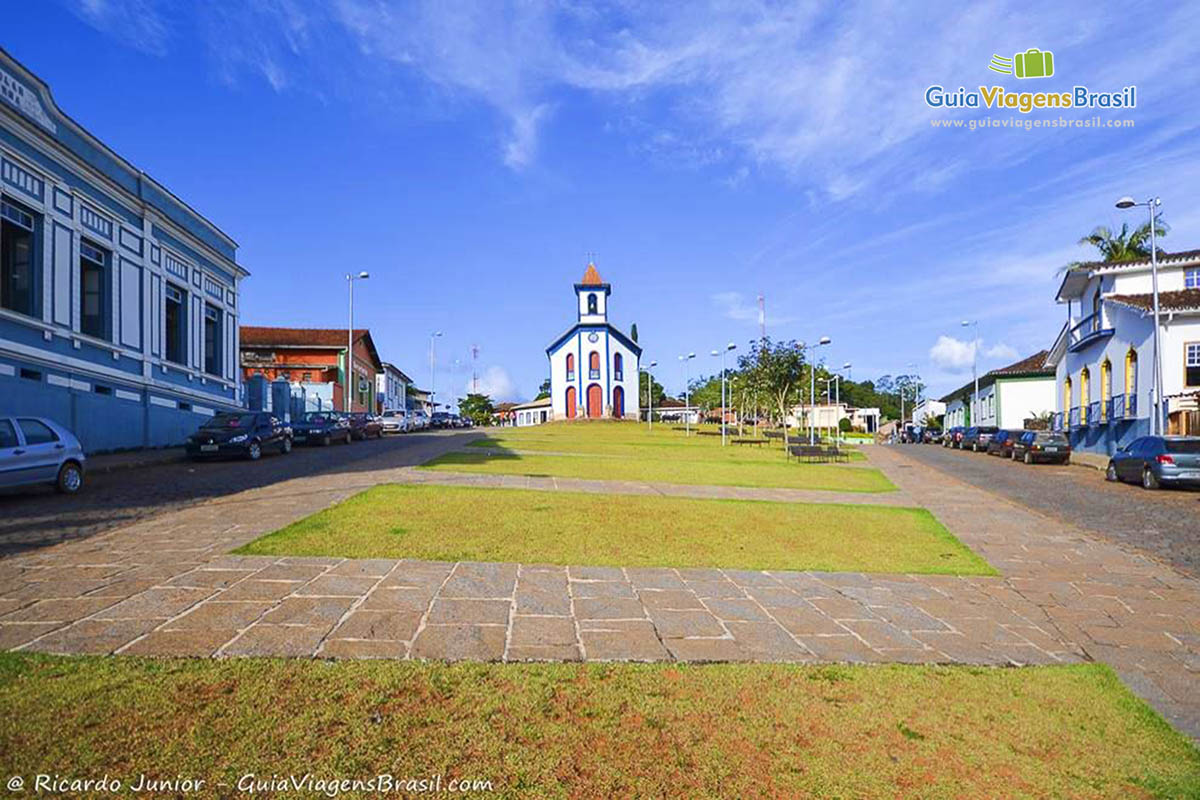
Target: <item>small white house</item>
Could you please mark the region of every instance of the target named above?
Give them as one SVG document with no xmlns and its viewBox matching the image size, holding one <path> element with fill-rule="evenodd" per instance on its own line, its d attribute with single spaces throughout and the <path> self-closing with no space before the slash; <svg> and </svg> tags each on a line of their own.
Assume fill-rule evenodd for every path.
<svg viewBox="0 0 1200 800">
<path fill-rule="evenodd" d="M 511 409 L 513 424 L 520 427 L 543 424 L 550 421 L 552 412 L 552 400 L 549 396 L 527 403 L 515 405 Z"/>
<path fill-rule="evenodd" d="M 1106 454 L 1151 431 L 1154 376 L 1154 335 L 1151 261 L 1146 259 L 1116 263 L 1096 262 L 1076 266 L 1065 275 L 1056 299 L 1067 306 L 1067 319 L 1048 359 L 1055 372 L 1055 427 L 1067 431 L 1074 448 Z M 1161 255 L 1158 261 L 1161 353 L 1165 432 L 1200 434 L 1200 250 Z"/>
<path fill-rule="evenodd" d="M 594 265 L 589 263 L 581 282 L 573 286 L 577 297 L 577 322 L 554 340 L 546 350 L 550 362 L 552 419 L 600 418 L 639 419 L 639 374 L 640 346 L 608 321 L 608 299 L 611 293 L 610 285 L 602 281 Z"/>
<path fill-rule="evenodd" d="M 925 425 L 929 423 L 935 422 L 938 417 L 946 413 L 946 404 L 940 400 L 929 398 L 923 398 L 919 404 L 912 411 L 911 420 L 920 425 Z"/>
<path fill-rule="evenodd" d="M 978 381 L 979 395 L 974 397 L 975 380 L 940 399 L 945 405 L 944 427 L 967 426 L 994 426 L 1007 429 L 1022 429 L 1026 421 L 1054 411 L 1054 371 L 1047 363 L 1049 351 L 1043 350 L 1033 355 L 1004 367 L 992 370 L 980 376 Z"/>
<path fill-rule="evenodd" d="M 392 364 L 384 361 L 382 371 L 376 375 L 378 403 L 377 408 L 381 411 L 393 410 L 401 411 L 406 409 L 406 389 L 412 382 L 408 376 Z"/>
</svg>

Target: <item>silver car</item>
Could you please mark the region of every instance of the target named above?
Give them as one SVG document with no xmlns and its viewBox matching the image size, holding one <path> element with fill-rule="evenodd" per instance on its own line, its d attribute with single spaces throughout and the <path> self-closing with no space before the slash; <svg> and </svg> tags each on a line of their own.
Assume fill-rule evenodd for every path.
<svg viewBox="0 0 1200 800">
<path fill-rule="evenodd" d="M 86 460 L 80 443 L 73 433 L 48 418 L 21 416 L 0 416 L 0 488 L 51 483 L 63 494 L 76 494 L 83 486 Z"/>
</svg>

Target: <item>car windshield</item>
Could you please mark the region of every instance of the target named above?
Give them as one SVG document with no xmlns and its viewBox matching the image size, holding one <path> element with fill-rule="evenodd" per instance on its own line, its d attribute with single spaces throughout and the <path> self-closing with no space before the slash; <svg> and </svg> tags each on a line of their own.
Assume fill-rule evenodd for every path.
<svg viewBox="0 0 1200 800">
<path fill-rule="evenodd" d="M 1065 436 L 1061 434 L 1047 433 L 1037 434 L 1037 438 L 1041 441 L 1048 443 L 1062 444 L 1066 444 L 1067 440 Z"/>
<path fill-rule="evenodd" d="M 400 412 L 393 410 L 386 410 L 382 416 L 386 418 L 395 417 L 400 415 Z"/>
<path fill-rule="evenodd" d="M 214 429 L 245 428 L 252 426 L 255 418 L 255 414 L 240 414 L 218 414 L 204 424 L 203 428 Z"/>
<path fill-rule="evenodd" d="M 317 423 L 326 423 L 332 421 L 332 417 L 328 414 L 324 413 L 309 413 L 304 416 L 304 422 Z"/>
<path fill-rule="evenodd" d="M 1168 453 L 1189 454 L 1200 454 L 1200 437 L 1195 439 L 1169 440 L 1165 441 L 1166 450 Z"/>
</svg>

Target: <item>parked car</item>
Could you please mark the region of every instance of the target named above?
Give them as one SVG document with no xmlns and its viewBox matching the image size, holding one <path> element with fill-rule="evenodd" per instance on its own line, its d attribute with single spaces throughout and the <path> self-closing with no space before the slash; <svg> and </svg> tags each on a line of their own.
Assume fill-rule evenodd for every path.
<svg viewBox="0 0 1200 800">
<path fill-rule="evenodd" d="M 437 429 L 449 427 L 451 414 L 445 412 L 434 412 L 430 421 L 430 427 Z"/>
<path fill-rule="evenodd" d="M 383 434 L 391 434 L 406 433 L 409 429 L 409 419 L 405 411 L 401 410 L 386 410 L 380 418 Z"/>
<path fill-rule="evenodd" d="M 1016 461 L 1022 461 L 1026 464 L 1032 464 L 1036 462 L 1046 462 L 1066 464 L 1070 462 L 1071 446 L 1065 434 L 1046 431 L 1026 431 L 1013 442 L 1011 449 L 1011 458 Z"/>
<path fill-rule="evenodd" d="M 265 448 L 274 448 L 285 454 L 291 451 L 293 443 L 293 433 L 291 427 L 270 414 L 263 412 L 229 412 L 217 414 L 204 423 L 199 430 L 188 438 L 185 448 L 187 455 L 195 460 L 207 457 L 236 456 L 259 460 Z"/>
<path fill-rule="evenodd" d="M 941 430 L 927 427 L 924 432 L 923 439 L 923 443 L 930 444 L 935 444 L 940 442 L 943 435 Z"/>
<path fill-rule="evenodd" d="M 986 454 L 1000 456 L 1006 458 L 1011 458 L 1012 452 L 1012 448 L 1015 442 L 1026 431 L 1022 430 L 1013 430 L 1003 429 L 996 432 L 989 440 L 986 449 Z"/>
<path fill-rule="evenodd" d="M 42 484 L 54 485 L 60 493 L 75 494 L 83 487 L 86 461 L 80 442 L 71 431 L 49 419 L 40 417 L 0 417 L 0 488 Z"/>
<path fill-rule="evenodd" d="M 410 430 L 422 430 L 430 427 L 430 420 L 428 415 L 423 410 L 415 410 L 410 413 Z"/>
<path fill-rule="evenodd" d="M 308 412 L 299 420 L 292 423 L 294 441 L 298 443 L 315 444 L 327 446 L 336 440 L 347 444 L 351 441 L 350 422 L 337 412 L 321 411 L 323 412 Z"/>
<path fill-rule="evenodd" d="M 1152 490 L 1165 486 L 1200 486 L 1200 437 L 1168 436 L 1145 436 L 1137 439 L 1110 457 L 1105 476 L 1111 481 L 1139 481 L 1144 488 Z"/>
<path fill-rule="evenodd" d="M 942 447 L 955 448 L 960 446 L 962 436 L 965 430 L 963 426 L 955 426 L 947 430 L 942 439 Z"/>
<path fill-rule="evenodd" d="M 986 451 L 987 445 L 990 440 L 1000 429 L 995 426 L 971 426 L 966 429 L 960 442 L 960 449 L 969 449 L 975 452 Z"/>
<path fill-rule="evenodd" d="M 350 412 L 345 414 L 350 426 L 351 437 L 356 440 L 364 441 L 370 438 L 382 438 L 383 432 L 382 424 L 379 418 L 367 412 Z"/>
</svg>

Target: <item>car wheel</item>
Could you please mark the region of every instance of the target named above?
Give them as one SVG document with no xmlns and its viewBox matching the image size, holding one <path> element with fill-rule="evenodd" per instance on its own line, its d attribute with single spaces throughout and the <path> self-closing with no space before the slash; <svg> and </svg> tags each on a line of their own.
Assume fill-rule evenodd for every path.
<svg viewBox="0 0 1200 800">
<path fill-rule="evenodd" d="M 1106 469 L 1105 477 L 1108 482 L 1119 482 L 1119 477 L 1115 465 L 1110 462 Z"/>
<path fill-rule="evenodd" d="M 55 486 L 58 492 L 69 495 L 77 493 L 83 487 L 83 474 L 82 470 L 78 464 L 74 462 L 68 462 L 63 464 L 58 473 Z"/>
<path fill-rule="evenodd" d="M 291 452 L 293 445 L 291 437 L 283 437 L 280 449 L 282 454 L 287 454 Z"/>
<path fill-rule="evenodd" d="M 1032 465 L 1033 462 L 1031 454 L 1027 451 L 1024 456 L 1024 463 L 1027 465 Z"/>
<path fill-rule="evenodd" d="M 248 445 L 247 452 L 247 456 L 249 460 L 256 461 L 260 459 L 262 454 L 261 446 L 259 442 L 252 442 Z"/>
<path fill-rule="evenodd" d="M 1149 468 L 1143 468 L 1142 485 L 1144 489 L 1151 490 L 1156 490 L 1160 488 L 1160 483 L 1158 479 Z"/>
</svg>

